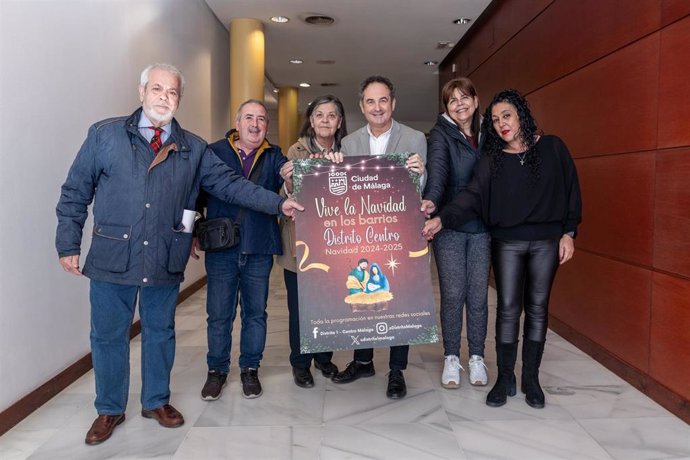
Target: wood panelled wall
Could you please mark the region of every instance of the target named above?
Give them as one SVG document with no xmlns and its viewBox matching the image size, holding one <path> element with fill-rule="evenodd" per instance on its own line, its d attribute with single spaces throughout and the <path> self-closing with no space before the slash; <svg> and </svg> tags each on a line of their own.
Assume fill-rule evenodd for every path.
<svg viewBox="0 0 690 460">
<path fill-rule="evenodd" d="M 497 91 L 512 86 L 527 95 L 540 128 L 563 138 L 575 158 L 583 194 L 583 218 L 574 259 L 559 270 L 551 305 L 551 326 L 690 424 L 690 0 L 496 0 L 440 66 L 440 86 L 454 76 L 469 76 L 477 87 L 481 102 L 487 103 Z"/>
</svg>

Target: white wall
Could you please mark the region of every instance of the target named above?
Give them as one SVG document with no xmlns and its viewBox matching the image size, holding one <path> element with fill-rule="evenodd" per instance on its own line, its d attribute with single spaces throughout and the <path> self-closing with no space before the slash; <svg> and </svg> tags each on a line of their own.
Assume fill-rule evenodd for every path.
<svg viewBox="0 0 690 460">
<path fill-rule="evenodd" d="M 209 140 L 222 137 L 229 125 L 228 102 L 228 33 L 202 0 L 0 0 L 0 217 L 0 395 L 0 412 L 89 352 L 89 322 L 88 279 L 68 275 L 59 267 L 54 246 L 55 210 L 61 184 L 90 124 L 106 117 L 130 114 L 139 104 L 137 93 L 139 73 L 148 63 L 160 61 L 172 63 L 180 68 L 188 82 L 177 116 L 182 126 Z M 190 262 L 186 284 L 203 276 L 203 264 Z"/>
</svg>

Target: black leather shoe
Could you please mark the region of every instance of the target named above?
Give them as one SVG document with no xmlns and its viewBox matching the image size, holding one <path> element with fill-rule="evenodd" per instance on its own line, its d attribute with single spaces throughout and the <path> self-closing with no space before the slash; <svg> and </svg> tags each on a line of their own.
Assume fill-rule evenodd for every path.
<svg viewBox="0 0 690 460">
<path fill-rule="evenodd" d="M 310 388 L 314 386 L 314 381 L 311 373 L 309 368 L 297 368 L 293 367 L 292 370 L 294 381 L 297 386 L 304 388 Z"/>
<path fill-rule="evenodd" d="M 386 394 L 388 398 L 393 399 L 399 399 L 403 398 L 406 394 L 406 385 L 404 377 L 402 371 L 398 370 L 391 370 L 388 375 L 388 385 Z"/>
<path fill-rule="evenodd" d="M 316 361 L 314 363 L 315 368 L 321 371 L 323 376 L 327 378 L 333 378 L 338 372 L 338 367 L 330 361 L 325 363 L 320 363 Z"/>
<path fill-rule="evenodd" d="M 359 363 L 356 361 L 352 361 L 347 366 L 345 370 L 334 375 L 332 379 L 333 382 L 339 384 L 349 383 L 363 377 L 370 377 L 375 375 L 375 371 L 373 362 L 366 364 Z"/>
</svg>

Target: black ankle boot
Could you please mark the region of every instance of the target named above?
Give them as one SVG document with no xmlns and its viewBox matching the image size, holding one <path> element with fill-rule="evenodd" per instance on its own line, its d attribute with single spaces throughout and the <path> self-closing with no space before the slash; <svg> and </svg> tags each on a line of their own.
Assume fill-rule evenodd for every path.
<svg viewBox="0 0 690 460">
<path fill-rule="evenodd" d="M 498 368 L 499 372 L 498 377 L 494 386 L 487 396 L 486 405 L 493 407 L 499 407 L 507 403 L 507 396 L 514 396 L 516 393 L 516 381 L 514 373 L 515 362 L 517 355 L 517 350 L 518 342 L 505 344 L 497 343 L 496 348 Z"/>
<path fill-rule="evenodd" d="M 543 408 L 545 405 L 545 398 L 539 380 L 539 369 L 544 349 L 545 342 L 537 342 L 525 339 L 523 343 L 522 356 L 523 365 L 522 369 L 521 390 L 525 395 L 525 400 L 528 405 L 534 408 Z"/>
</svg>

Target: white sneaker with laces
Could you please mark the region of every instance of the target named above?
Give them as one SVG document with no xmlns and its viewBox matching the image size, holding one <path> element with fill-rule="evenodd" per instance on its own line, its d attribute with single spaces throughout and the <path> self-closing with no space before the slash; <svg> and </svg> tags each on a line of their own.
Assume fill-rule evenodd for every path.
<svg viewBox="0 0 690 460">
<path fill-rule="evenodd" d="M 460 387 L 460 371 L 464 370 L 460 364 L 459 357 L 455 355 L 449 355 L 445 357 L 444 367 L 442 375 L 442 386 L 445 388 L 452 389 Z"/>
<path fill-rule="evenodd" d="M 487 367 L 484 362 L 483 357 L 476 355 L 471 355 L 469 362 L 469 376 L 470 384 L 476 386 L 485 386 L 488 384 Z"/>
</svg>

